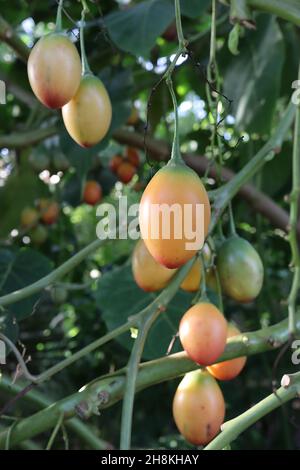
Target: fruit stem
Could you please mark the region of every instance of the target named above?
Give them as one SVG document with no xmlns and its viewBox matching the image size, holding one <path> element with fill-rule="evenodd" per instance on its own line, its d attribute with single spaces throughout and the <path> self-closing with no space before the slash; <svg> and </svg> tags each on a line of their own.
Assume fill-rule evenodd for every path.
<svg viewBox="0 0 300 470">
<path fill-rule="evenodd" d="M 90 68 L 88 62 L 85 49 L 84 36 L 85 15 L 89 10 L 88 9 L 85 1 L 83 0 L 82 1 L 82 5 L 83 7 L 81 15 L 80 32 L 80 47 L 81 51 L 82 67 L 82 75 L 90 74 L 92 73 Z"/>
<path fill-rule="evenodd" d="M 231 236 L 235 236 L 237 235 L 234 218 L 232 208 L 232 201 L 230 201 L 228 205 L 229 220 L 230 226 L 230 232 Z"/>
<path fill-rule="evenodd" d="M 218 304 L 220 312 L 224 313 L 224 309 L 222 292 L 222 288 L 220 280 L 220 276 L 218 270 L 216 266 L 213 267 L 213 268 L 217 286 Z"/>
<path fill-rule="evenodd" d="M 201 275 L 201 279 L 199 289 L 195 297 L 191 303 L 196 304 L 200 302 L 209 302 L 208 295 L 207 297 L 206 280 L 205 264 L 204 257 L 202 251 L 198 255 L 200 262 Z"/>
<path fill-rule="evenodd" d="M 55 31 L 57 32 L 61 32 L 62 30 L 62 14 L 63 0 L 59 0 L 59 4 L 58 4 L 56 20 Z"/>
<path fill-rule="evenodd" d="M 183 32 L 182 26 L 181 17 L 180 0 L 175 0 L 175 10 L 176 26 L 177 34 L 180 48 L 185 48 L 187 44 L 187 43 L 184 37 Z"/>
<path fill-rule="evenodd" d="M 172 148 L 171 157 L 170 161 L 177 163 L 183 163 L 183 159 L 182 159 L 180 151 L 179 134 L 179 127 L 178 110 L 178 106 L 175 92 L 173 86 L 173 84 L 171 76 L 168 76 L 166 82 L 168 86 L 172 99 L 174 110 L 175 126 L 174 130 L 174 134 Z"/>
</svg>

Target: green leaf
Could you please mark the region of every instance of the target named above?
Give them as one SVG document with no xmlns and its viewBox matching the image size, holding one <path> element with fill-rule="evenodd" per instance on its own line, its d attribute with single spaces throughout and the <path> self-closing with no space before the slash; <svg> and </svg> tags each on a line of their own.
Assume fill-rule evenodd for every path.
<svg viewBox="0 0 300 470">
<path fill-rule="evenodd" d="M 211 3 L 211 0 L 180 0 L 181 10 L 182 15 L 185 16 L 189 18 L 196 18 L 201 16 Z"/>
<path fill-rule="evenodd" d="M 116 45 L 121 49 L 128 52 L 145 57 L 149 57 L 149 52 L 155 44 L 156 38 L 162 34 L 174 18 L 174 4 L 168 0 L 148 0 L 140 3 L 127 9 L 110 14 L 105 19 L 105 23 L 108 29 L 110 36 Z"/>
<path fill-rule="evenodd" d="M 52 264 L 48 258 L 41 254 L 29 248 L 23 248 L 17 251 L 13 251 L 5 249 L 0 249 L 0 297 L 27 286 L 38 280 L 48 274 L 52 268 Z M 11 314 L 15 315 L 18 320 L 22 319 L 33 313 L 34 306 L 40 296 L 38 293 L 34 295 L 12 304 L 8 305 L 8 309 Z"/>
<path fill-rule="evenodd" d="M 284 57 L 284 47 L 282 34 L 275 18 L 267 15 L 259 15 L 257 18 L 257 29 L 255 32 L 251 31 L 246 34 L 245 38 L 240 40 L 239 48 L 240 52 L 239 56 L 228 61 L 224 84 L 224 92 L 228 98 L 233 99 L 233 113 L 236 119 L 236 125 L 239 130 L 245 130 L 251 133 L 256 132 L 260 135 L 267 133 L 270 131 L 277 99 L 279 94 Z"/>
<path fill-rule="evenodd" d="M 133 278 L 131 270 L 131 266 L 125 265 L 107 273 L 99 280 L 96 293 L 96 301 L 99 308 L 102 312 L 102 317 L 109 331 L 125 323 L 131 315 L 135 314 L 152 302 L 156 295 L 150 293 L 146 293 L 137 286 Z M 191 303 L 192 296 L 183 291 L 179 291 L 173 300 L 168 306 L 166 312 L 162 313 L 150 330 L 145 346 L 143 357 L 146 359 L 152 359 L 166 354 L 169 345 L 173 336 L 177 332 L 180 319 Z M 134 341 L 131 337 L 130 331 L 116 339 L 127 349 L 131 351 Z M 177 341 L 172 351 L 175 352 L 181 348 Z"/>
</svg>

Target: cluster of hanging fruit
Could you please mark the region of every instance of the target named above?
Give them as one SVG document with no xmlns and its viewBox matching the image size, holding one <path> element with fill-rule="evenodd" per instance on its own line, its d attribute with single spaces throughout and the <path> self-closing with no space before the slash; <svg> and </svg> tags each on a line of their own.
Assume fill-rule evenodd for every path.
<svg viewBox="0 0 300 470">
<path fill-rule="evenodd" d="M 191 444 L 204 445 L 211 441 L 219 431 L 225 415 L 225 401 L 221 390 L 216 380 L 229 380 L 235 378 L 245 366 L 246 358 L 242 357 L 220 362 L 219 360 L 225 349 L 228 338 L 241 334 L 239 329 L 225 319 L 223 313 L 209 299 L 203 286 L 203 276 L 213 289 L 218 283 L 224 293 L 239 302 L 250 302 L 259 294 L 263 281 L 263 267 L 260 257 L 250 243 L 234 234 L 219 246 L 216 254 L 216 266 L 212 267 L 212 254 L 208 245 L 203 241 L 190 246 L 191 238 L 185 234 L 185 217 L 176 218 L 174 214 L 167 221 L 163 212 L 156 213 L 156 217 L 151 217 L 152 207 L 176 207 L 180 214 L 184 214 L 185 208 L 189 207 L 189 223 L 194 231 L 202 231 L 205 241 L 209 231 L 211 211 L 208 195 L 198 175 L 191 169 L 186 166 L 180 155 L 178 136 L 178 123 L 175 123 L 175 132 L 171 159 L 168 164 L 157 172 L 144 191 L 140 205 L 139 220 L 142 239 L 137 244 L 133 252 L 132 261 L 133 274 L 137 284 L 146 291 L 156 291 L 166 287 L 178 270 L 183 265 L 201 251 L 201 261 L 198 257 L 180 287 L 186 290 L 199 293 L 195 304 L 182 316 L 179 326 L 179 338 L 186 355 L 202 368 L 187 374 L 178 387 L 173 402 L 173 416 L 179 431 Z M 197 209 L 199 205 L 203 208 L 200 227 Z M 168 236 L 162 231 L 168 222 Z"/>
<path fill-rule="evenodd" d="M 137 172 L 140 165 L 140 159 L 138 151 L 133 147 L 127 147 L 125 151 L 125 155 L 121 155 L 117 154 L 112 157 L 109 163 L 109 167 L 112 173 L 113 173 L 117 176 L 118 180 L 125 184 L 129 183 Z"/>
<path fill-rule="evenodd" d="M 90 147 L 100 142 L 106 135 L 110 126 L 112 115 L 112 107 L 108 93 L 102 81 L 91 72 L 87 61 L 84 44 L 84 9 L 82 14 L 80 31 L 81 59 L 76 47 L 67 35 L 62 32 L 61 23 L 61 9 L 62 3 L 60 2 L 58 9 L 57 19 L 55 32 L 48 34 L 40 39 L 31 50 L 28 61 L 28 76 L 31 87 L 37 98 L 47 107 L 53 109 L 62 109 L 62 115 L 65 126 L 70 136 L 82 147 Z"/>
</svg>

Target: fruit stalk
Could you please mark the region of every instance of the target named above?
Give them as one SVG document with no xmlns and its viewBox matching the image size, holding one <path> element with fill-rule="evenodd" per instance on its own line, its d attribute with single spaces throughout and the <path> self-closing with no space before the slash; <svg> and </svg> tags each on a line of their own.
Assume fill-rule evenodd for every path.
<svg viewBox="0 0 300 470">
<path fill-rule="evenodd" d="M 138 315 L 139 319 L 138 325 L 139 329 L 137 338 L 133 347 L 126 369 L 126 379 L 122 411 L 121 435 L 120 446 L 120 450 L 130 450 L 131 440 L 132 419 L 135 393 L 139 367 L 144 347 L 148 333 L 152 325 L 157 318 L 164 310 L 169 301 L 173 298 L 190 269 L 195 259 L 192 259 L 183 266 L 176 274 L 164 291 L 149 305 L 153 308 L 148 307 Z"/>
<path fill-rule="evenodd" d="M 88 10 L 87 6 L 85 2 L 82 2 L 83 7 L 81 15 L 80 30 L 80 45 L 82 64 L 82 75 L 90 74 L 92 73 L 90 68 L 88 62 L 86 54 L 84 38 L 84 36 L 85 16 Z"/>
<path fill-rule="evenodd" d="M 186 41 L 183 34 L 182 24 L 181 17 L 180 0 L 175 0 L 175 10 L 176 26 L 179 44 L 180 49 L 181 48 L 185 48 L 186 44 Z"/>
<path fill-rule="evenodd" d="M 166 81 L 167 84 L 171 94 L 174 110 L 174 117 L 175 123 L 173 141 L 171 155 L 171 160 L 175 163 L 184 163 L 182 159 L 180 151 L 179 134 L 178 106 L 176 97 L 171 76 L 169 76 Z"/>
<path fill-rule="evenodd" d="M 57 11 L 56 21 L 55 30 L 57 32 L 61 32 L 62 30 L 62 16 L 63 0 L 59 0 Z"/>
<path fill-rule="evenodd" d="M 297 298 L 300 286 L 300 258 L 299 247 L 297 239 L 297 227 L 299 212 L 300 182 L 300 102 L 296 106 L 296 114 L 294 130 L 294 138 L 292 164 L 292 189 L 290 197 L 290 228 L 288 238 L 290 243 L 291 253 L 292 254 L 291 267 L 294 273 L 291 288 L 288 299 L 289 325 L 289 330 L 292 336 L 296 334 L 296 318 L 295 320 Z M 300 81 L 300 63 L 299 68 L 298 78 Z"/>
</svg>

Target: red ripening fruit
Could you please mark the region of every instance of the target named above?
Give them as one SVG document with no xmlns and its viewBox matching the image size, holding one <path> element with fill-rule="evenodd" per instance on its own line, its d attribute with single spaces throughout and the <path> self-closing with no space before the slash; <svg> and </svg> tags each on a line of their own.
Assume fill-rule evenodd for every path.
<svg viewBox="0 0 300 470">
<path fill-rule="evenodd" d="M 66 128 L 70 136 L 81 146 L 85 148 L 91 147 L 101 141 L 106 135 L 110 126 L 112 115 L 112 111 L 111 102 L 107 91 L 101 80 L 92 74 L 87 74 L 82 77 L 79 88 L 74 96 L 62 109 L 63 120 Z"/>
<path fill-rule="evenodd" d="M 178 387 L 175 394 L 173 402 L 173 416 L 178 429 L 187 441 L 195 445 L 206 445 L 217 435 L 224 421 L 225 413 L 225 404 L 222 392 L 216 380 L 205 370 L 196 370 L 185 375 Z"/>
<path fill-rule="evenodd" d="M 70 101 L 78 90 L 81 78 L 81 61 L 77 49 L 67 36 L 61 33 L 51 33 L 41 38 L 32 49 L 29 56 L 27 67 L 29 81 L 32 89 L 37 98 L 46 106 L 53 109 L 60 108 Z"/>
<path fill-rule="evenodd" d="M 210 221 L 210 205 L 207 193 L 198 175 L 183 163 L 175 163 L 171 161 L 157 172 L 146 187 L 140 202 L 139 219 L 141 234 L 150 253 L 158 262 L 169 268 L 177 268 L 184 264 L 196 254 L 202 247 L 202 240 L 196 240 L 196 235 L 202 230 L 205 239 L 207 235 Z M 198 215 L 197 208 L 204 206 L 204 222 Z M 166 213 L 160 209 L 169 209 L 169 220 L 162 220 Z M 179 218 L 171 211 L 174 206 L 180 214 Z M 170 226 L 166 237 L 164 231 L 166 223 Z M 153 215 L 152 209 L 158 209 L 160 212 Z M 195 238 L 191 239 L 191 231 Z M 186 221 L 190 222 L 186 228 Z M 186 207 L 190 210 L 188 214 Z M 185 232 L 188 227 L 188 234 Z"/>
<path fill-rule="evenodd" d="M 122 156 L 118 155 L 114 155 L 116 156 L 113 156 L 109 163 L 110 170 L 114 173 L 117 173 L 117 171 L 120 165 L 122 164 L 123 160 Z"/>
<path fill-rule="evenodd" d="M 83 196 L 83 198 L 84 202 L 88 204 L 93 205 L 97 204 L 102 198 L 102 187 L 95 181 L 87 181 L 85 185 Z"/>
<path fill-rule="evenodd" d="M 180 322 L 179 329 L 179 337 L 182 345 L 187 354 L 192 360 L 201 365 L 205 366 L 213 364 L 218 359 L 225 349 L 227 334 L 227 321 L 217 307 L 210 303 L 206 302 L 202 302 L 194 305 L 184 314 Z"/>
<path fill-rule="evenodd" d="M 39 202 L 39 208 L 41 212 L 41 219 L 43 223 L 47 225 L 51 225 L 55 223 L 57 220 L 59 215 L 59 211 L 60 211 L 58 203 L 54 201 L 52 201 L 45 199 L 41 199 Z"/>
<path fill-rule="evenodd" d="M 136 168 L 130 163 L 125 161 L 121 163 L 117 170 L 117 175 L 120 181 L 126 184 L 130 182 L 135 174 L 136 174 Z"/>
<path fill-rule="evenodd" d="M 134 148 L 132 147 L 127 147 L 126 154 L 127 160 L 133 165 L 137 168 L 138 168 L 140 164 L 140 160 L 138 151 Z"/>
<path fill-rule="evenodd" d="M 218 363 L 207 367 L 209 373 L 219 380 L 229 380 L 233 379 L 238 376 L 244 367 L 246 363 L 247 358 L 243 356 L 229 360 Z M 227 333 L 227 339 L 241 334 L 240 330 L 234 325 L 229 323 Z"/>
</svg>

